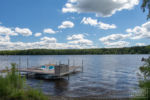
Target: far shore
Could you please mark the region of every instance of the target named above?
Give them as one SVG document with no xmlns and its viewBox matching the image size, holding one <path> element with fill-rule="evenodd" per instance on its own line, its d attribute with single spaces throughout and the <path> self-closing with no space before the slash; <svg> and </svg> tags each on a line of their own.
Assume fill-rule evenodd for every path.
<svg viewBox="0 0 150 100">
<path fill-rule="evenodd" d="M 82 49 L 36 49 L 20 50 L 8 50 L 0 51 L 0 55 L 98 55 L 113 54 L 118 54 L 116 55 L 121 54 L 150 54 L 150 45 L 146 46 L 140 46 L 132 47 L 116 48 L 98 48 Z"/>
</svg>

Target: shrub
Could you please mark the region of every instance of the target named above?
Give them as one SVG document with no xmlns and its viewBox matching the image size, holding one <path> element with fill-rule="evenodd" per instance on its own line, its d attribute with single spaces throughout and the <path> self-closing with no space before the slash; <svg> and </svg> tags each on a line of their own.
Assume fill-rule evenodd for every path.
<svg viewBox="0 0 150 100">
<path fill-rule="evenodd" d="M 146 98 L 134 98 L 134 100 L 150 100 L 150 57 L 146 59 L 143 59 L 144 63 L 144 65 L 139 68 L 141 73 L 141 77 L 142 75 L 143 77 L 139 82 L 139 87 L 143 90 L 144 90 L 142 93 L 142 95 Z"/>
<path fill-rule="evenodd" d="M 21 76 L 15 67 L 16 65 L 17 64 L 12 64 L 12 66 L 11 71 L 7 72 L 7 73 L 5 77 L 0 76 L 0 100 L 48 100 L 48 97 L 44 95 L 41 91 L 34 89 L 33 89 L 25 84 L 26 81 L 25 78 L 21 78 Z"/>
</svg>

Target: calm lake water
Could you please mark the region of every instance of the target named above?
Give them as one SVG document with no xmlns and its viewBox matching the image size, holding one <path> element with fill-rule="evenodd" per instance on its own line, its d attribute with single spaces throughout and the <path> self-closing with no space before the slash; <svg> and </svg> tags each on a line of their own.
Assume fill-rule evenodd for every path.
<svg viewBox="0 0 150 100">
<path fill-rule="evenodd" d="M 61 63 L 66 64 L 68 63 L 68 59 L 70 59 L 70 63 L 73 65 L 81 65 L 83 59 L 84 61 L 84 71 L 83 73 L 79 73 L 73 74 L 70 76 L 70 80 L 67 79 L 67 77 L 63 79 L 57 80 L 44 80 L 28 79 L 26 83 L 35 88 L 39 88 L 43 90 L 46 94 L 61 96 L 74 97 L 83 97 L 87 96 L 94 97 L 106 96 L 111 97 L 127 97 L 131 96 L 136 89 L 138 89 L 138 77 L 137 73 L 139 72 L 139 67 L 144 63 L 140 61 L 142 57 L 146 57 L 146 59 L 149 55 L 61 55 L 57 56 L 53 55 L 55 56 L 28 56 L 29 62 L 29 66 L 38 66 L 44 64 L 50 64 L 48 63 L 55 64 L 61 62 Z M 7 66 L 10 67 L 10 63 L 15 63 L 19 64 L 19 57 L 21 60 L 21 67 L 26 67 L 27 65 L 27 56 L 0 56 L 0 69 L 4 69 L 6 65 Z"/>
</svg>

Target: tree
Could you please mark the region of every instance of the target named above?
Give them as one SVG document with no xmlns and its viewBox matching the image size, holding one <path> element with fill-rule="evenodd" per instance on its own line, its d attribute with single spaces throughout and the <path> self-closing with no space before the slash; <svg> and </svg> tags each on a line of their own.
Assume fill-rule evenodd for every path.
<svg viewBox="0 0 150 100">
<path fill-rule="evenodd" d="M 143 0 L 143 2 L 141 6 L 141 7 L 143 10 L 143 12 L 147 11 L 145 10 L 148 9 L 148 13 L 147 18 L 148 20 L 150 17 L 150 0 Z"/>
</svg>

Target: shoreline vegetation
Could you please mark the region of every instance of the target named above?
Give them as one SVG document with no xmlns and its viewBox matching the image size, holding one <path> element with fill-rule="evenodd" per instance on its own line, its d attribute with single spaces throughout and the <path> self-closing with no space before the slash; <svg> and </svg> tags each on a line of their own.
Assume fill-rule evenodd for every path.
<svg viewBox="0 0 150 100">
<path fill-rule="evenodd" d="M 144 57 L 142 61 L 144 62 L 143 66 L 140 66 L 139 71 L 140 69 L 140 73 L 141 72 L 139 76 L 140 78 L 139 82 L 139 86 L 141 90 L 141 94 L 139 94 L 136 96 L 134 96 L 136 97 L 132 99 L 135 100 L 150 100 L 150 57 L 145 59 Z M 137 96 L 139 95 L 142 97 Z"/>
<path fill-rule="evenodd" d="M 1 75 L 0 76 L 0 100 L 49 100 L 48 97 L 49 96 L 47 96 L 42 93 L 43 92 L 37 89 L 34 89 L 26 84 L 26 81 L 25 76 L 23 79 L 20 74 L 17 70 L 16 68 L 16 64 L 11 64 L 12 66 L 11 70 L 5 73 L 7 74 L 5 76 Z"/>
<path fill-rule="evenodd" d="M 20 50 L 8 50 L 0 51 L 0 55 L 90 55 L 88 54 L 92 55 L 109 54 L 150 54 L 150 45 L 146 46 L 138 46 L 132 47 L 116 48 L 103 48 L 87 49 L 36 49 Z"/>
</svg>

